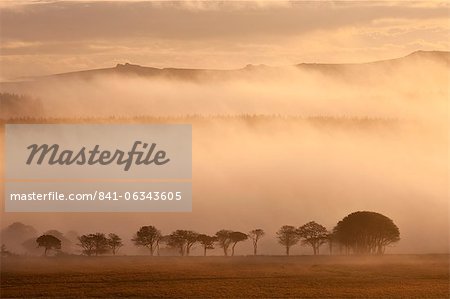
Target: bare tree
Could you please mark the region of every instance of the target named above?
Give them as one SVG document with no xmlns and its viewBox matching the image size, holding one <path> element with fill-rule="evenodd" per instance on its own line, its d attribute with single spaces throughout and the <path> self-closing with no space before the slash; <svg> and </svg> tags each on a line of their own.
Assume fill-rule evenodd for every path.
<svg viewBox="0 0 450 299">
<path fill-rule="evenodd" d="M 150 252 L 150 254 L 152 257 L 157 246 L 158 241 L 161 237 L 161 232 L 153 226 L 142 226 L 136 233 L 132 240 L 136 246 L 142 246 L 148 248 Z"/>
<path fill-rule="evenodd" d="M 310 245 L 313 249 L 314 256 L 315 255 L 319 254 L 319 249 L 321 245 L 327 242 L 328 238 L 328 233 L 327 229 L 323 226 L 313 221 L 312 221 L 305 224 L 298 229 L 299 236 L 303 239 L 302 242 L 303 244 Z"/>
<path fill-rule="evenodd" d="M 297 230 L 294 226 L 285 225 L 281 227 L 277 233 L 277 237 L 280 244 L 286 247 L 286 255 L 289 256 L 290 254 L 290 247 L 298 243 L 300 239 L 300 237 Z"/>
<path fill-rule="evenodd" d="M 258 242 L 265 234 L 265 232 L 261 229 L 255 229 L 251 231 L 250 231 L 248 235 L 252 241 L 254 250 L 254 255 L 256 256 L 257 254 Z"/>
</svg>

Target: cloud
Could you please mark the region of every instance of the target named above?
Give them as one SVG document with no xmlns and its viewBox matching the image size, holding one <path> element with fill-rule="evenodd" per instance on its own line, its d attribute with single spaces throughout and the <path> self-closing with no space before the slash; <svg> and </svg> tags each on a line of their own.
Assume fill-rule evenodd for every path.
<svg viewBox="0 0 450 299">
<path fill-rule="evenodd" d="M 237 68 L 250 63 L 257 64 L 286 65 L 302 62 L 361 62 L 402 56 L 416 50 L 449 50 L 448 38 L 449 26 L 447 19 L 449 5 L 445 3 L 411 2 L 272 2 L 263 1 L 243 2 L 188 2 L 92 1 L 62 2 L 58 1 L 20 1 L 13 5 L 0 7 L 1 44 L 0 49 L 0 62 L 4 78 L 60 72 L 75 70 L 75 66 L 66 68 L 65 60 L 87 60 L 86 68 L 108 67 L 118 62 L 128 61 L 149 66 L 219 68 Z M 47 61 L 51 64 L 42 67 Z"/>
<path fill-rule="evenodd" d="M 266 9 L 262 5 L 240 4 L 222 2 L 211 4 L 161 2 L 157 4 L 150 2 L 54 2 L 24 6 L 20 11 L 12 9 L 2 9 L 2 39 L 42 40 L 49 41 L 55 40 L 92 39 L 146 37 L 183 40 L 198 39 L 245 39 L 257 36 L 292 36 L 315 30 L 331 29 L 367 24 L 384 18 L 423 19 L 448 18 L 447 10 L 439 7 L 386 6 L 381 4 L 377 6 L 357 5 L 346 5 L 327 3 L 294 3 L 289 6 L 276 6 Z M 217 9 L 185 9 L 190 7 L 211 6 Z"/>
</svg>

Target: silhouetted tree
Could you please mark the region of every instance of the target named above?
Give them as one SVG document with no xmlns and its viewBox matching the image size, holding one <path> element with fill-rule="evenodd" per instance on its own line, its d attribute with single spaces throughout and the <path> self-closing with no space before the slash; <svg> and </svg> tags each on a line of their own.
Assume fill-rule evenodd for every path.
<svg viewBox="0 0 450 299">
<path fill-rule="evenodd" d="M 277 233 L 278 242 L 286 248 L 286 255 L 289 256 L 290 254 L 290 247 L 298 243 L 300 239 L 297 229 L 293 226 L 286 225 L 281 227 Z"/>
<path fill-rule="evenodd" d="M 44 256 L 47 256 L 47 251 L 51 249 L 61 249 L 61 240 L 51 235 L 44 235 L 46 234 L 42 235 L 36 239 L 36 243 L 38 244 L 38 247 L 43 247 L 45 248 L 44 252 Z"/>
<path fill-rule="evenodd" d="M 114 256 L 117 252 L 123 245 L 122 239 L 116 234 L 112 233 L 111 232 L 108 236 L 107 240 L 109 248 L 110 248 Z"/>
<path fill-rule="evenodd" d="M 216 233 L 217 242 L 222 249 L 223 247 L 224 255 L 227 256 L 228 256 L 228 249 L 232 241 L 230 237 L 233 231 L 229 230 L 221 230 Z"/>
<path fill-rule="evenodd" d="M 185 255 L 186 244 L 186 240 L 185 231 L 181 230 L 177 230 L 169 235 L 168 234 L 167 245 L 178 250 L 181 256 Z"/>
<path fill-rule="evenodd" d="M 328 233 L 327 229 L 323 226 L 313 221 L 312 221 L 305 224 L 298 229 L 298 234 L 302 239 L 302 243 L 311 246 L 313 249 L 314 256 L 315 255 L 319 254 L 319 249 L 321 245 L 327 242 L 328 237 Z"/>
<path fill-rule="evenodd" d="M 204 256 L 206 256 L 207 249 L 214 249 L 214 244 L 217 239 L 215 236 L 209 236 L 204 234 L 200 234 L 198 237 L 198 240 L 201 245 L 202 245 L 204 252 Z"/>
<path fill-rule="evenodd" d="M 65 238 L 63 233 L 57 230 L 49 230 L 44 233 L 46 235 L 51 235 L 61 240 L 62 243 L 64 238 L 65 239 L 67 238 Z"/>
<path fill-rule="evenodd" d="M 189 256 L 191 249 L 194 244 L 198 242 L 198 233 L 188 230 L 176 230 L 176 231 L 169 235 L 168 242 L 167 242 L 169 246 L 173 247 L 178 248 L 180 253 L 183 257 L 185 255 Z"/>
<path fill-rule="evenodd" d="M 186 243 L 186 255 L 188 256 L 190 255 L 190 251 L 193 245 L 199 241 L 198 238 L 199 234 L 193 231 L 191 231 L 187 230 L 189 231 L 184 231 Z"/>
<path fill-rule="evenodd" d="M 251 239 L 253 244 L 254 252 L 255 257 L 257 254 L 258 242 L 265 234 L 265 232 L 261 229 L 255 229 L 251 231 L 250 231 L 248 235 Z"/>
<path fill-rule="evenodd" d="M 100 233 L 96 233 L 94 234 L 82 235 L 79 239 L 80 243 L 78 245 L 83 248 L 82 252 L 87 255 L 90 256 L 93 254 L 97 255 L 105 253 L 109 251 L 109 247 L 108 240 L 105 235 L 106 234 Z"/>
<path fill-rule="evenodd" d="M 71 250 L 73 245 L 71 241 L 61 232 L 57 230 L 49 230 L 44 233 L 44 234 L 49 235 L 51 235 L 61 240 L 61 246 L 66 252 Z"/>
<path fill-rule="evenodd" d="M 383 254 L 386 246 L 400 240 L 400 233 L 398 228 L 391 219 L 379 213 L 364 211 L 359 211 L 350 214 L 340 221 L 334 229 L 333 234 L 336 240 L 347 248 L 352 250 L 355 254 Z"/>
<path fill-rule="evenodd" d="M 95 246 L 95 242 L 91 235 L 83 235 L 79 237 L 78 238 L 78 239 L 80 243 L 76 244 L 82 248 L 82 254 L 86 254 L 87 256 L 91 256 L 94 252 Z"/>
<path fill-rule="evenodd" d="M 233 245 L 232 246 L 232 251 L 231 256 L 234 256 L 235 251 L 235 247 L 238 242 L 244 241 L 248 239 L 248 238 L 247 234 L 241 232 L 235 231 L 230 234 L 230 238 Z"/>
<path fill-rule="evenodd" d="M 161 232 L 153 226 L 142 226 L 136 233 L 132 240 L 136 246 L 140 246 L 147 247 L 150 251 L 150 255 L 153 256 L 158 243 L 158 241 L 161 237 Z"/>
<path fill-rule="evenodd" d="M 109 251 L 109 246 L 107 237 L 102 233 L 96 233 L 91 235 L 94 241 L 94 252 L 96 256 L 105 253 Z"/>
</svg>

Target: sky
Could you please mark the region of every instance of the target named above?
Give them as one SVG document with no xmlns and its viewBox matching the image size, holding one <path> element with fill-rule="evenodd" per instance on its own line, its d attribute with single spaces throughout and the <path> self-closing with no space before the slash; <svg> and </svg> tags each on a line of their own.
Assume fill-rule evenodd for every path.
<svg viewBox="0 0 450 299">
<path fill-rule="evenodd" d="M 248 64 L 291 65 L 303 62 L 342 63 L 354 63 L 401 57 L 417 50 L 449 50 L 449 3 L 436 1 L 392 1 L 328 2 L 324 1 L 310 2 L 265 1 L 253 2 L 203 2 L 191 1 L 179 2 L 95 1 L 0 1 L 0 79 L 4 80 L 87 69 L 109 67 L 126 62 L 158 67 L 205 68 L 229 69 L 240 68 Z"/>
<path fill-rule="evenodd" d="M 448 191 L 448 63 L 415 55 L 391 68 L 390 64 L 368 65 L 356 72 L 323 74 L 294 68 L 278 68 L 272 73 L 266 68 L 254 68 L 249 76 L 199 82 L 189 82 L 160 78 L 156 79 L 107 76 L 88 81 L 73 79 L 42 80 L 30 85 L 2 84 L 12 92 L 41 99 L 44 115 L 68 117 L 92 116 L 181 115 L 237 115 L 248 114 L 314 116 L 360 120 L 347 126 L 307 123 L 275 119 L 249 125 L 246 121 L 215 119 L 193 125 L 193 213 L 139 213 L 97 214 L 0 213 L 0 227 L 17 221 L 32 225 L 41 232 L 51 228 L 65 231 L 75 229 L 82 234 L 96 231 L 115 232 L 129 240 L 133 232 L 141 225 L 155 225 L 165 233 L 181 228 L 212 234 L 222 228 L 245 231 L 261 227 L 268 233 L 264 253 L 282 254 L 284 249 L 275 242 L 275 232 L 283 224 L 298 226 L 314 219 L 330 229 L 347 214 L 360 210 L 378 211 L 393 219 L 401 231 L 401 242 L 389 251 L 399 253 L 449 252 Z M 340 63 L 356 63 L 401 57 L 418 50 L 449 50 L 449 4 L 436 2 L 340 2 L 191 2 L 83 1 L 71 2 L 49 1 L 0 1 L 0 80 L 114 66 L 126 62 L 157 67 L 236 69 L 249 64 L 288 66 L 303 62 Z M 391 121 L 372 126 L 362 125 L 367 118 Z M 27 109 L 24 113 L 37 114 L 35 109 Z"/>
</svg>

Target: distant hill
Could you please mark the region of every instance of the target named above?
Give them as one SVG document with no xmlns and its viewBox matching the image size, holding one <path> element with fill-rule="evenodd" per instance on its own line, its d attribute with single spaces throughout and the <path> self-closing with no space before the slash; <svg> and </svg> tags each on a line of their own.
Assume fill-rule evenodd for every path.
<svg viewBox="0 0 450 299">
<path fill-rule="evenodd" d="M 298 88 L 300 94 L 304 85 L 308 88 L 327 89 L 327 82 L 338 83 L 344 83 L 345 88 L 350 88 L 354 86 L 359 90 L 377 90 L 378 84 L 393 83 L 389 88 L 394 88 L 399 79 L 410 89 L 405 91 L 411 99 L 424 97 L 428 90 L 414 95 L 415 86 L 421 86 L 424 79 L 428 78 L 436 84 L 438 91 L 429 91 L 431 95 L 442 90 L 447 90 L 447 81 L 450 62 L 450 52 L 428 51 L 418 51 L 401 58 L 357 64 L 338 64 L 304 63 L 286 67 L 274 67 L 263 65 L 248 65 L 240 69 L 228 70 L 166 68 L 147 67 L 128 63 L 115 65 L 115 67 L 80 71 L 31 78 L 21 81 L 0 83 L 0 119 L 6 119 L 13 115 L 17 117 L 31 116 L 35 117 L 43 115 L 54 108 L 48 103 L 59 103 L 61 99 L 67 98 L 84 103 L 82 109 L 91 109 L 89 105 L 98 105 L 99 98 L 109 102 L 117 94 L 108 90 L 109 86 L 126 82 L 128 78 L 143 78 L 155 81 L 150 84 L 144 94 L 149 94 L 153 88 L 162 86 L 155 80 L 161 79 L 166 80 L 163 85 L 166 91 L 177 88 L 194 88 L 197 92 L 207 85 L 212 91 L 218 86 L 218 93 L 242 81 L 257 83 L 258 90 L 254 91 L 255 98 L 259 96 L 258 92 L 265 93 L 264 88 L 259 89 L 266 84 L 290 83 L 290 87 Z M 164 95 L 160 97 L 170 99 L 157 105 L 169 110 L 174 101 Z M 185 86 L 181 84 L 172 84 L 167 88 L 167 80 L 172 80 L 176 83 L 182 82 L 196 82 L 195 86 Z M 130 84 L 125 91 L 131 91 L 134 85 Z M 143 86 L 149 82 L 139 82 L 139 86 Z M 241 111 L 239 107 L 235 107 L 236 111 Z M 137 101 L 133 105 L 139 105 Z M 121 111 L 115 113 L 120 115 Z"/>
<path fill-rule="evenodd" d="M 247 65 L 245 68 L 230 70 L 194 69 L 174 68 L 163 68 L 147 67 L 128 63 L 123 64 L 118 64 L 114 67 L 108 68 L 87 70 L 57 74 L 46 76 L 29 78 L 22 81 L 0 83 L 0 87 L 5 87 L 13 85 L 17 85 L 26 82 L 37 82 L 56 79 L 74 79 L 89 80 L 95 77 L 99 77 L 107 75 L 134 76 L 152 78 L 166 78 L 180 80 L 187 80 L 191 81 L 202 80 L 234 78 L 236 76 L 245 76 L 257 72 L 276 72 L 284 68 L 282 67 L 274 67 L 263 65 Z M 302 70 L 320 72 L 326 74 L 333 75 L 337 73 L 344 75 L 348 73 L 360 72 L 369 68 L 377 67 L 381 67 L 387 70 L 409 63 L 426 60 L 435 62 L 446 66 L 450 66 L 450 52 L 444 51 L 416 51 L 404 57 L 394 59 L 364 63 L 346 64 L 303 63 L 292 66 Z"/>
<path fill-rule="evenodd" d="M 71 78 L 78 77 L 76 78 L 89 79 L 101 75 L 133 75 L 143 77 L 165 77 L 188 80 L 196 79 L 201 75 L 211 74 L 218 75 L 234 72 L 233 70 L 218 70 L 196 69 L 170 68 L 160 68 L 148 67 L 127 63 L 122 64 L 118 64 L 114 67 L 110 68 L 98 69 L 64 73 L 43 77 L 38 77 L 38 79 Z"/>
<path fill-rule="evenodd" d="M 361 71 L 370 67 L 374 67 L 383 68 L 387 70 L 403 65 L 423 61 L 432 61 L 446 66 L 450 66 L 450 52 L 446 51 L 416 51 L 408 55 L 400 58 L 364 63 L 344 64 L 333 64 L 311 63 L 303 63 L 296 65 L 299 69 L 318 71 L 326 73 L 344 72 L 349 71 L 351 72 L 356 71 Z"/>
</svg>

